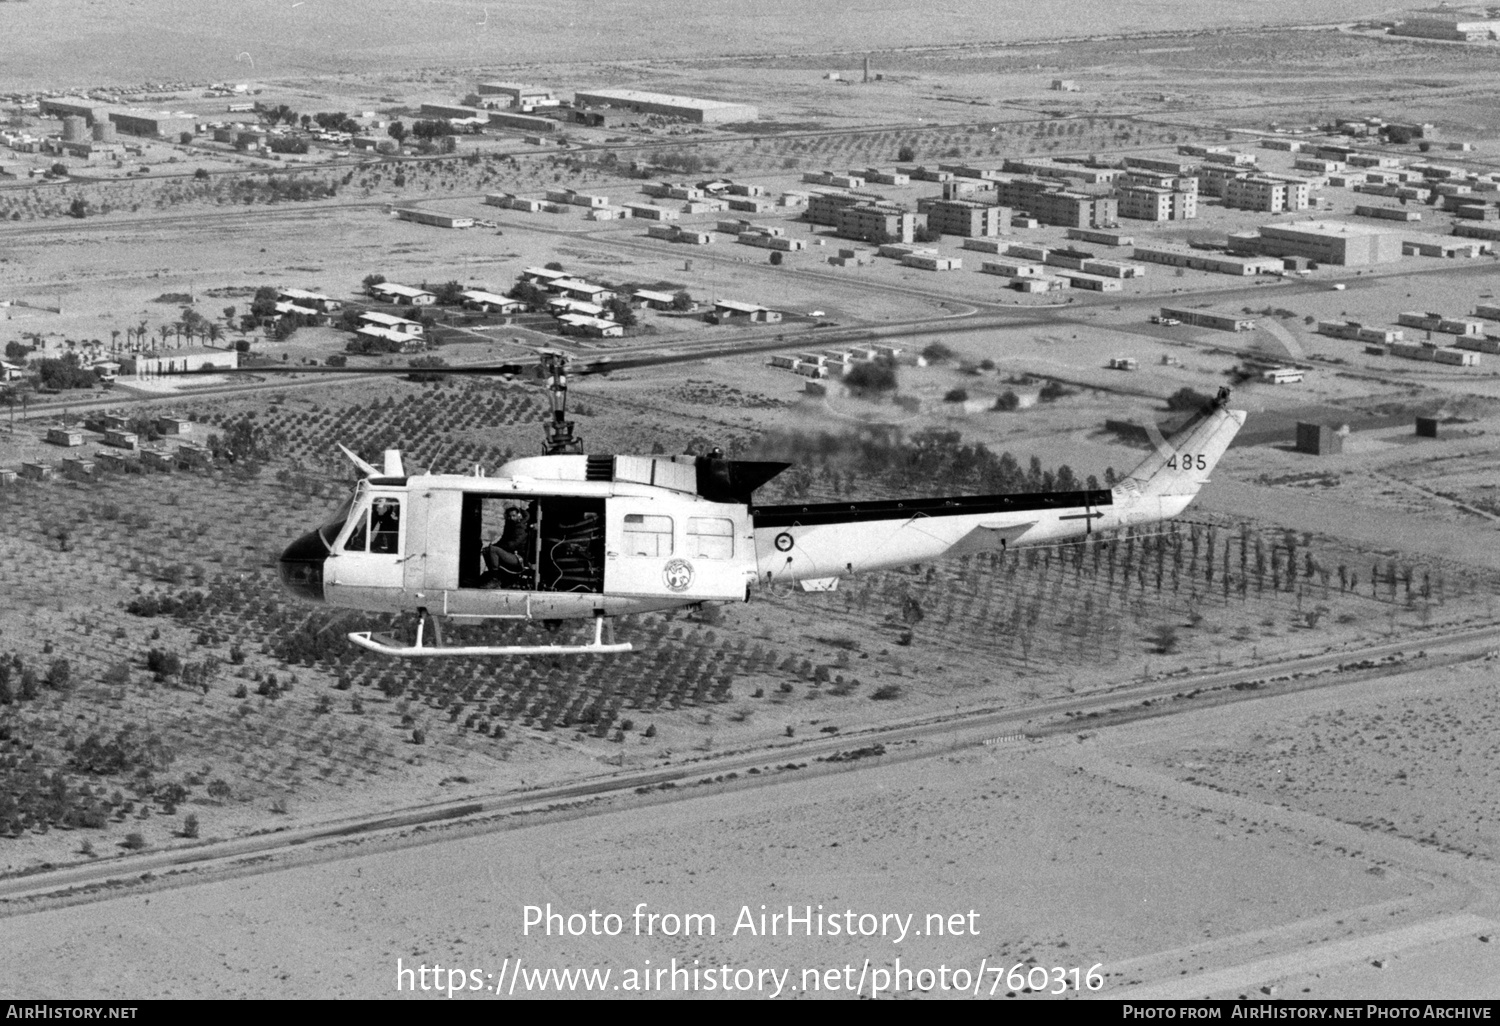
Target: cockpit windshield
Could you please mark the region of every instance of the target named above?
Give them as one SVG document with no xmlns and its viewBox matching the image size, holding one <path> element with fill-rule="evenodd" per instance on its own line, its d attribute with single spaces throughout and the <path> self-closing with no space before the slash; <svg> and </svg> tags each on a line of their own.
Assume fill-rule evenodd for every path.
<svg viewBox="0 0 1500 1026">
<path fill-rule="evenodd" d="M 335 540 L 343 529 L 352 509 L 361 496 L 365 486 L 362 481 L 330 517 L 318 527 L 318 534 L 326 547 L 331 551 Z"/>
</svg>

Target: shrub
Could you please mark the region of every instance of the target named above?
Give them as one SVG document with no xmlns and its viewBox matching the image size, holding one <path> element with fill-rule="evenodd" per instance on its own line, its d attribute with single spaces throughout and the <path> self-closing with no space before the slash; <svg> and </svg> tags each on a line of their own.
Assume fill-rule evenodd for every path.
<svg viewBox="0 0 1500 1026">
<path fill-rule="evenodd" d="M 200 824 L 197 814 L 189 814 L 184 821 L 182 832 L 182 836 L 186 838 L 198 838 L 200 830 Z"/>
<path fill-rule="evenodd" d="M 952 388 L 943 397 L 943 402 L 954 403 L 963 403 L 968 401 L 969 395 L 966 389 L 960 388 Z"/>
<path fill-rule="evenodd" d="M 883 701 L 896 699 L 900 697 L 902 692 L 900 685 L 896 684 L 887 684 L 877 689 L 871 696 L 873 700 Z"/>
<path fill-rule="evenodd" d="M 996 399 L 993 409 L 997 411 L 1008 412 L 1018 409 L 1020 405 L 1020 401 L 1016 394 L 1011 390 L 1007 390 Z"/>
<path fill-rule="evenodd" d="M 123 843 L 124 847 L 129 850 L 135 851 L 143 849 L 148 845 L 142 833 L 138 832 L 132 832 L 128 834 Z"/>
</svg>

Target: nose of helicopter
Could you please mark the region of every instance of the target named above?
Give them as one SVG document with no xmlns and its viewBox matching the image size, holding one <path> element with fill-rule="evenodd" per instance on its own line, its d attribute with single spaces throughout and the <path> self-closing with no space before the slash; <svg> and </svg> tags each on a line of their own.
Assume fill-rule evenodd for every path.
<svg viewBox="0 0 1500 1026">
<path fill-rule="evenodd" d="M 288 592 L 302 599 L 313 602 L 324 602 L 323 568 L 328 549 L 317 531 L 311 531 L 292 542 L 283 552 L 278 562 L 278 572 L 283 585 Z"/>
</svg>

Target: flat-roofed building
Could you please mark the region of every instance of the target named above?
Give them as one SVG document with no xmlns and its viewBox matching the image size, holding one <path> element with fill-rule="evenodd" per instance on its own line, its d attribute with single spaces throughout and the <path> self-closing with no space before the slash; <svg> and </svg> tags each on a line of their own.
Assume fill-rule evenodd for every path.
<svg viewBox="0 0 1500 1026">
<path fill-rule="evenodd" d="M 165 374 L 214 369 L 232 370 L 238 368 L 238 353 L 231 349 L 225 350 L 199 348 L 130 354 L 120 357 L 121 374 L 147 377 Z"/>
<path fill-rule="evenodd" d="M 945 257 L 937 254 L 921 253 L 911 253 L 901 257 L 901 263 L 905 266 L 934 271 L 945 271 L 961 269 L 962 263 L 961 258 L 955 257 Z"/>
<path fill-rule="evenodd" d="M 1086 242 L 1113 247 L 1121 247 L 1133 245 L 1135 241 L 1134 237 L 1116 232 L 1083 228 L 1069 228 L 1065 234 L 1068 239 Z"/>
<path fill-rule="evenodd" d="M 1392 232 L 1377 227 L 1357 224 L 1309 221 L 1282 225 L 1264 225 L 1255 233 L 1232 234 L 1229 239 L 1231 252 L 1251 252 L 1263 255 L 1304 257 L 1317 263 L 1345 266 L 1362 266 L 1399 260 L 1401 256 L 1401 238 Z"/>
<path fill-rule="evenodd" d="M 1473 258 L 1487 254 L 1490 250 L 1490 243 L 1481 241 L 1448 241 L 1441 239 L 1409 239 L 1402 242 L 1402 255 L 1412 255 L 1445 258 Z"/>
<path fill-rule="evenodd" d="M 511 106 L 522 108 L 549 105 L 554 105 L 558 102 L 551 90 L 516 82 L 482 82 L 477 84 L 477 92 L 479 96 L 503 97 L 509 100 Z"/>
<path fill-rule="evenodd" d="M 997 259 L 981 262 L 980 269 L 981 273 L 993 274 L 1009 278 L 1039 278 L 1045 275 L 1044 265 L 1017 260 Z"/>
<path fill-rule="evenodd" d="M 453 229 L 474 227 L 475 219 L 471 216 L 455 215 L 442 212 L 429 211 L 412 208 L 394 208 L 393 213 L 400 219 L 416 223 Z"/>
<path fill-rule="evenodd" d="M 1089 194 L 1060 188 L 1058 182 L 1034 178 L 1004 178 L 995 180 L 997 204 L 1028 213 L 1042 223 L 1066 227 L 1112 228 L 1119 221 L 1118 201 L 1115 197 Z"/>
<path fill-rule="evenodd" d="M 678 211 L 656 205 L 644 203 L 625 203 L 622 207 L 630 212 L 631 217 L 652 220 L 677 220 L 680 216 Z"/>
<path fill-rule="evenodd" d="M 1383 345 L 1403 340 L 1404 334 L 1400 329 L 1383 328 L 1367 326 L 1355 321 L 1320 321 L 1317 326 L 1317 333 L 1327 336 Z"/>
<path fill-rule="evenodd" d="M 1369 205 L 1356 205 L 1354 212 L 1356 216 L 1360 216 L 1373 218 L 1406 222 L 1413 222 L 1421 219 L 1421 214 L 1417 211 L 1399 207 L 1388 207 Z"/>
<path fill-rule="evenodd" d="M 1437 346 L 1429 344 L 1401 342 L 1392 344 L 1388 348 L 1389 354 L 1408 359 L 1458 366 L 1477 366 L 1480 362 L 1480 353 L 1451 346 Z"/>
<path fill-rule="evenodd" d="M 928 204 L 926 211 L 928 228 L 949 235 L 968 237 L 993 237 L 1009 232 L 1010 208 L 963 200 L 939 200 Z"/>
<path fill-rule="evenodd" d="M 1411 12 L 1390 30 L 1392 34 L 1450 41 L 1483 41 L 1500 38 L 1500 21 L 1488 17 L 1486 12 L 1467 11 L 1460 8 L 1448 8 L 1444 7 Z"/>
<path fill-rule="evenodd" d="M 1227 331 L 1239 332 L 1253 330 L 1257 323 L 1252 319 L 1214 313 L 1209 311 L 1192 309 L 1162 307 L 1159 312 L 1162 319 L 1177 319 L 1185 324 Z"/>
<path fill-rule="evenodd" d="M 1118 215 L 1123 218 L 1153 221 L 1183 220 L 1196 218 L 1196 191 L 1179 190 L 1147 185 L 1126 185 L 1116 189 Z"/>
<path fill-rule="evenodd" d="M 488 124 L 496 127 L 534 133 L 552 133 L 558 130 L 559 123 L 552 118 L 499 110 L 488 110 L 486 114 Z"/>
<path fill-rule="evenodd" d="M 1309 201 L 1309 189 L 1305 183 L 1294 183 L 1265 176 L 1256 175 L 1240 179 L 1232 179 L 1225 182 L 1223 197 L 1225 207 L 1277 213 L 1285 211 L 1306 209 Z"/>
<path fill-rule="evenodd" d="M 1240 276 L 1274 273 L 1280 273 L 1283 269 L 1283 262 L 1280 258 L 1235 256 L 1207 251 L 1158 246 L 1135 246 L 1132 251 L 1133 259 L 1139 261 Z"/>
<path fill-rule="evenodd" d="M 842 237 L 877 243 L 889 241 L 911 242 L 914 237 L 916 222 L 915 213 L 897 207 L 870 203 L 859 203 L 840 207 L 835 216 L 835 232 Z"/>
<path fill-rule="evenodd" d="M 607 89 L 575 92 L 574 103 L 581 106 L 606 106 L 629 109 L 643 113 L 662 115 L 699 123 L 719 123 L 753 121 L 758 117 L 758 109 L 751 105 L 625 89 Z"/>
<path fill-rule="evenodd" d="M 1061 271 L 1057 275 L 1068 282 L 1070 287 L 1100 292 L 1119 291 L 1123 289 L 1123 283 L 1117 279 L 1098 276 L 1079 271 Z"/>
<path fill-rule="evenodd" d="M 197 133 L 197 120 L 193 115 L 180 112 L 151 111 L 132 108 L 107 108 L 107 116 L 118 131 L 133 135 L 173 139 L 184 133 Z"/>
</svg>

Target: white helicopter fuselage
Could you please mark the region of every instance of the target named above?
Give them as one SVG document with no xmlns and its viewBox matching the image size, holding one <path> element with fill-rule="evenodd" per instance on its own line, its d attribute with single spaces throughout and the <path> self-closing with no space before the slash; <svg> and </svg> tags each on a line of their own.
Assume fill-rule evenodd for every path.
<svg viewBox="0 0 1500 1026">
<path fill-rule="evenodd" d="M 1225 409 L 1222 396 L 1112 488 L 1105 490 L 768 506 L 720 499 L 745 496 L 783 464 L 704 463 L 691 457 L 549 455 L 512 460 L 495 475 L 401 474 L 398 454 L 388 453 L 386 473 L 371 471 L 331 521 L 290 545 L 279 562 L 283 583 L 296 595 L 338 607 L 390 613 L 420 611 L 457 620 L 602 618 L 716 602 L 746 602 L 757 585 L 823 581 L 971 553 L 1062 542 L 1097 532 L 1175 518 L 1189 505 L 1245 420 L 1244 412 Z M 515 569 L 498 570 L 493 545 L 501 541 L 507 515 L 526 525 L 510 541 Z"/>
</svg>

